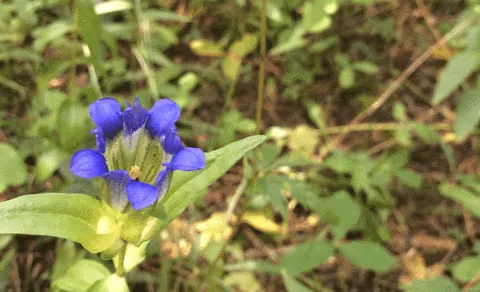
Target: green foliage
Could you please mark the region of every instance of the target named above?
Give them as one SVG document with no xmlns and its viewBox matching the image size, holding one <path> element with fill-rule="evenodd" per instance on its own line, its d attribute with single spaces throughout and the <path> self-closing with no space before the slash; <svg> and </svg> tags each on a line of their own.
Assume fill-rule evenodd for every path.
<svg viewBox="0 0 480 292">
<path fill-rule="evenodd" d="M 280 266 L 284 268 L 288 273 L 289 275 L 296 276 L 302 273 L 307 272 L 311 270 L 324 263 L 329 257 L 333 255 L 333 247 L 329 243 L 324 241 L 313 240 L 311 241 L 298 244 L 289 251 L 289 252 L 285 254 L 281 260 Z"/>
<path fill-rule="evenodd" d="M 157 207 L 157 215 L 159 219 L 157 229 L 165 228 L 173 219 L 180 215 L 187 206 L 195 201 L 202 195 L 202 191 L 221 176 L 229 169 L 249 151 L 259 145 L 265 140 L 265 136 L 253 136 L 228 145 L 220 149 L 210 152 L 206 154 L 207 163 L 205 169 L 197 172 L 177 172 L 173 177 L 169 191 L 159 207 Z"/>
<path fill-rule="evenodd" d="M 384 247 L 379 244 L 374 242 L 362 241 L 351 241 L 340 246 L 339 251 L 346 259 L 350 261 L 357 266 L 361 268 L 370 269 L 379 272 L 383 272 L 387 271 L 392 268 L 395 264 L 395 260 L 392 256 Z"/>
<path fill-rule="evenodd" d="M 51 236 L 72 240 L 80 243 L 88 250 L 93 253 L 99 252 L 111 246 L 119 231 L 114 218 L 103 210 L 100 202 L 86 195 L 76 194 L 48 193 L 33 195 L 26 195 L 4 202 L 0 203 L 0 218 L 3 223 L 0 228 L 0 234 L 27 234 Z"/>
<path fill-rule="evenodd" d="M 7 144 L 0 143 L 0 153 L 2 153 L 0 160 L 0 192 L 2 192 L 9 186 L 18 185 L 22 184 L 26 181 L 27 177 L 27 171 L 22 159 L 20 155 L 14 148 Z"/>
<path fill-rule="evenodd" d="M 262 135 L 235 141 L 257 130 L 253 119 L 262 36 L 259 32 L 262 1 L 225 1 L 200 0 L 182 1 L 112 1 L 14 0 L 0 3 L 0 147 L 0 202 L 0 233 L 38 234 L 70 239 L 118 265 L 118 253 L 123 241 L 129 241 L 123 266 L 134 286 L 155 283 L 159 291 L 242 289 L 242 282 L 251 282 L 250 290 L 269 290 L 259 273 L 282 279 L 287 291 L 328 291 L 330 284 L 341 287 L 344 280 L 339 275 L 322 288 L 323 269 L 317 269 L 336 252 L 358 268 L 380 273 L 396 269 L 393 274 L 404 275 L 405 269 L 386 248 L 387 242 L 424 215 L 442 217 L 466 210 L 477 220 L 480 213 L 480 182 L 467 156 L 475 152 L 480 114 L 479 43 L 478 3 L 427 3 L 418 10 L 435 16 L 437 25 L 429 27 L 414 14 L 399 18 L 395 1 L 355 0 L 323 0 L 267 1 L 266 86 L 261 125 L 270 140 L 250 152 L 265 139 Z M 94 137 L 88 133 L 94 126 L 88 119 L 87 105 L 103 95 L 131 101 L 136 94 L 147 107 L 160 97 L 172 98 L 184 110 L 177 127 L 187 144 L 209 150 L 228 145 L 207 155 L 208 168 L 196 173 L 174 172 L 169 193 L 153 212 L 120 217 L 89 196 L 62 192 L 97 194 L 98 189 L 82 180 L 72 179 L 67 160 L 77 149 L 94 147 Z M 79 249 L 70 241 L 58 241 L 56 262 L 49 275 L 54 291 L 127 291 L 126 282 Z M 415 279 L 403 289 L 410 291 L 458 291 L 472 279 L 478 269 L 478 243 L 471 251 L 461 224 L 441 233 L 455 234 L 460 251 L 477 252 L 446 267 L 453 273 Z M 203 234 L 186 235 L 181 231 L 170 232 L 168 225 L 188 207 L 188 214 L 178 220 L 192 223 L 231 206 L 233 236 L 200 249 L 196 239 Z M 431 34 L 449 37 L 448 30 L 472 20 L 460 33 L 433 52 L 431 61 L 399 84 L 395 84 L 410 62 L 433 44 Z M 0 291 L 5 286 L 17 245 L 24 246 L 10 237 L 0 237 Z M 444 210 L 417 207 L 418 196 L 426 200 L 441 195 L 443 200 L 451 199 L 460 205 Z M 134 269 L 149 256 L 160 257 L 160 271 L 153 271 L 158 265 L 148 265 L 149 271 Z M 400 85 L 379 110 L 375 109 L 377 96 Z M 191 253 L 170 258 L 168 247 L 190 246 Z M 209 185 L 247 154 L 241 165 L 207 191 Z M 259 215 L 257 225 L 240 220 L 243 213 Z M 368 113 L 360 123 L 349 124 L 359 112 Z M 17 196 L 45 190 L 62 194 Z M 264 250 L 272 260 L 251 256 Z M 161 230 L 163 234 L 148 245 L 154 233 Z M 403 217 L 410 207 L 414 208 L 414 216 Z M 413 29 L 404 29 L 400 22 L 414 25 Z M 340 144 L 336 139 L 338 134 L 346 136 Z"/>
<path fill-rule="evenodd" d="M 461 291 L 455 284 L 454 282 L 447 278 L 443 277 L 437 277 L 437 278 L 422 280 L 414 280 L 406 289 L 407 291 L 412 292 L 435 292 L 439 291 L 452 292 L 457 292 Z"/>
</svg>

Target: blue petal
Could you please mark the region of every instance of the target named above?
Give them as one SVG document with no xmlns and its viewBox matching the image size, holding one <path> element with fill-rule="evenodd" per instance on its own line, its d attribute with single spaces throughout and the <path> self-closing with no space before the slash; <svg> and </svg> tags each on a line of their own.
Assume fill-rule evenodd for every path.
<svg viewBox="0 0 480 292">
<path fill-rule="evenodd" d="M 179 107 L 176 103 L 169 99 L 161 99 L 156 102 L 150 111 L 150 114 L 147 123 L 146 127 L 150 134 L 153 136 L 159 137 L 165 134 L 165 132 L 173 126 L 180 116 L 181 111 Z"/>
<path fill-rule="evenodd" d="M 121 212 L 125 209 L 129 202 L 127 195 L 126 188 L 128 183 L 132 180 L 128 174 L 128 172 L 124 170 L 116 170 L 105 173 L 102 176 L 107 182 L 109 186 L 109 205 Z"/>
<path fill-rule="evenodd" d="M 76 152 L 72 157 L 70 168 L 71 172 L 80 177 L 85 178 L 93 178 L 99 176 L 109 171 L 108 169 L 105 158 L 102 154 L 97 151 L 90 149 L 84 149 Z"/>
<path fill-rule="evenodd" d="M 94 134 L 96 138 L 96 142 L 97 148 L 99 152 L 104 153 L 106 149 L 106 144 L 105 137 L 101 128 L 95 128 L 95 129 L 90 132 L 90 133 Z"/>
<path fill-rule="evenodd" d="M 96 101 L 89 106 L 89 112 L 93 121 L 97 127 L 101 128 L 104 134 L 107 139 L 111 139 L 115 137 L 122 129 L 122 120 L 120 104 L 116 100 L 112 98 L 103 98 L 97 101 Z"/>
<path fill-rule="evenodd" d="M 163 170 L 162 170 L 158 176 L 155 184 L 157 189 L 158 194 L 158 198 L 157 201 L 162 199 L 165 195 L 168 190 L 169 186 L 169 178 L 168 176 L 171 171 L 167 168 Z"/>
<path fill-rule="evenodd" d="M 162 145 L 165 151 L 170 154 L 174 154 L 184 148 L 179 136 L 178 137 L 177 131 L 175 126 L 173 126 L 166 134 Z"/>
<path fill-rule="evenodd" d="M 145 124 L 149 115 L 148 110 L 142 107 L 138 97 L 136 97 L 134 102 L 134 106 L 127 104 L 127 109 L 123 113 L 123 119 L 125 134 L 130 135 Z"/>
<path fill-rule="evenodd" d="M 197 148 L 192 148 L 186 147 L 181 150 L 174 155 L 168 167 L 173 170 L 193 171 L 203 169 L 205 166 L 205 154 L 201 149 Z"/>
<path fill-rule="evenodd" d="M 127 188 L 127 195 L 130 202 L 134 209 L 137 210 L 143 209 L 156 203 L 158 198 L 158 193 L 157 189 L 153 186 L 145 183 L 133 180 L 128 183 Z"/>
</svg>

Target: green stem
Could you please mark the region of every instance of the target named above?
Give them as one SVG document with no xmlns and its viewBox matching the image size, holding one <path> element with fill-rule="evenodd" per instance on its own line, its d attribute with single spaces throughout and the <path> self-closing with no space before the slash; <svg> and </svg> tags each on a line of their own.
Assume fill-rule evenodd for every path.
<svg viewBox="0 0 480 292">
<path fill-rule="evenodd" d="M 72 49 L 71 64 L 72 68 L 70 72 L 69 94 L 72 99 L 75 95 L 76 91 L 76 86 L 75 82 L 76 72 L 77 61 L 76 57 L 77 49 L 77 42 L 79 30 L 78 23 L 78 12 L 75 4 L 74 2 L 73 7 L 74 21 L 72 35 Z M 78 1 L 82 1 L 80 0 L 75 0 Z"/>
<path fill-rule="evenodd" d="M 124 244 L 118 255 L 117 263 L 117 267 L 116 274 L 121 277 L 123 277 L 125 274 L 126 273 L 124 265 L 126 250 L 127 244 Z"/>
<path fill-rule="evenodd" d="M 258 83 L 257 107 L 256 116 L 256 133 L 259 134 L 261 130 L 262 114 L 263 103 L 264 95 L 265 71 L 266 47 L 266 33 L 267 29 L 266 18 L 266 8 L 267 0 L 262 0 L 261 15 L 261 24 L 260 33 L 261 37 L 260 44 L 260 52 L 261 54 L 259 70 Z"/>
</svg>

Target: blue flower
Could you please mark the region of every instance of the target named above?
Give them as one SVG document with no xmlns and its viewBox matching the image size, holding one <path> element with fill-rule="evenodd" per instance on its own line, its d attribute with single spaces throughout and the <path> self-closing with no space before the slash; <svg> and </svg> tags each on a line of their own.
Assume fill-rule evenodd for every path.
<svg viewBox="0 0 480 292">
<path fill-rule="evenodd" d="M 181 110 L 176 103 L 168 99 L 162 99 L 157 101 L 150 111 L 142 107 L 137 96 L 133 106 L 127 103 L 126 109 L 122 112 L 119 102 L 112 98 L 103 98 L 91 104 L 89 108 L 89 113 L 96 127 L 91 133 L 96 135 L 97 150 L 89 149 L 80 150 L 73 155 L 70 170 L 76 175 L 83 178 L 91 178 L 100 177 L 105 180 L 109 188 L 107 201 L 110 205 L 118 210 L 124 211 L 130 203 L 134 210 L 139 210 L 153 205 L 163 197 L 168 189 L 170 175 L 174 170 L 191 171 L 199 170 L 205 168 L 205 155 L 201 149 L 184 147 L 177 133 L 175 124 L 180 116 Z"/>
</svg>

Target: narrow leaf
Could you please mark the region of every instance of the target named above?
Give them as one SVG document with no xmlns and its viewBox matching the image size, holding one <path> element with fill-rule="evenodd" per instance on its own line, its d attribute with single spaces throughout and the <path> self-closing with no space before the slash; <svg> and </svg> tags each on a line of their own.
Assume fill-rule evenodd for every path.
<svg viewBox="0 0 480 292">
<path fill-rule="evenodd" d="M 96 69 L 97 72 L 101 72 L 101 31 L 102 33 L 101 27 L 100 20 L 98 16 L 95 11 L 94 1 L 86 0 L 75 0 L 75 6 L 77 13 L 78 24 L 79 30 L 83 40 L 87 45 L 89 49 L 90 53 L 90 60 Z"/>
<path fill-rule="evenodd" d="M 160 204 L 156 209 L 157 213 L 166 214 L 165 218 L 162 216 L 156 217 L 160 219 L 155 229 L 159 230 L 167 226 L 172 220 L 180 215 L 186 208 L 203 194 L 202 190 L 206 189 L 209 185 L 222 176 L 226 172 L 250 150 L 261 144 L 265 140 L 265 136 L 252 136 L 230 144 L 222 148 L 206 154 L 207 165 L 202 171 L 192 172 L 178 172 L 174 173 L 170 188 L 164 200 L 164 204 Z"/>
<path fill-rule="evenodd" d="M 452 199 L 459 203 L 473 215 L 479 217 L 480 217 L 480 198 L 468 190 L 464 188 L 460 187 L 447 183 L 442 183 L 439 187 L 440 194 L 444 196 Z"/>
<path fill-rule="evenodd" d="M 433 104 L 436 105 L 443 101 L 449 95 L 462 83 L 466 80 L 469 75 L 477 68 L 480 62 L 480 52 L 472 51 L 468 51 L 466 52 L 460 53 L 451 59 L 446 66 L 446 67 L 436 86 L 434 95 L 432 101 Z"/>
</svg>

